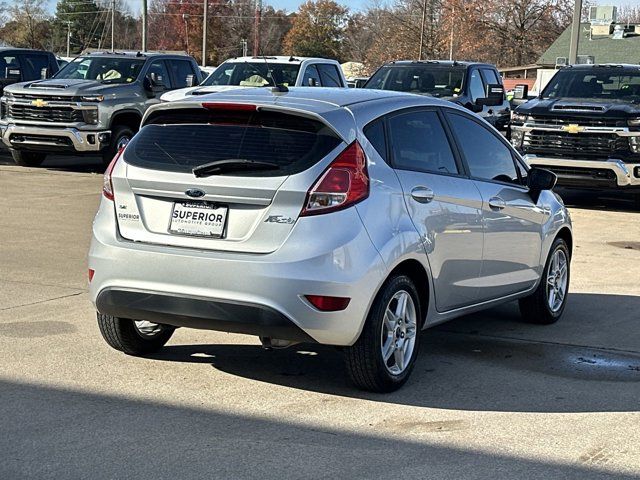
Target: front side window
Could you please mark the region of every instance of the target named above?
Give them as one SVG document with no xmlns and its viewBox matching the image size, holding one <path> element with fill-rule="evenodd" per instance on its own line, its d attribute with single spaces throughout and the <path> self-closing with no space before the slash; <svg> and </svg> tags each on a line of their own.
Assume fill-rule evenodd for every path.
<svg viewBox="0 0 640 480">
<path fill-rule="evenodd" d="M 283 84 L 286 86 L 294 86 L 300 68 L 299 64 L 280 64 L 261 61 L 253 62 L 226 62 L 221 65 L 203 81 L 202 86 L 238 86 L 259 87 L 273 85 L 274 81 L 278 84 Z"/>
<path fill-rule="evenodd" d="M 489 84 L 501 84 L 501 82 L 495 70 L 487 68 L 485 68 L 481 70 L 486 82 Z"/>
<path fill-rule="evenodd" d="M 192 65 L 190 61 L 184 60 L 170 60 L 169 65 L 172 71 L 175 82 L 174 88 L 184 88 L 190 86 L 188 80 L 191 75 L 196 81 L 197 79 L 196 73 L 194 70 Z"/>
<path fill-rule="evenodd" d="M 140 59 L 113 57 L 89 56 L 87 57 L 80 57 L 69 63 L 58 72 L 54 77 L 58 79 L 76 79 L 95 80 L 107 84 L 118 84 L 134 82 L 138 77 L 146 59 Z"/>
<path fill-rule="evenodd" d="M 4 79 L 7 78 L 7 71 L 13 69 L 20 69 L 21 66 L 18 59 L 16 55 L 0 55 L 0 79 Z"/>
<path fill-rule="evenodd" d="M 520 184 L 511 150 L 487 128 L 468 117 L 455 113 L 446 113 L 467 163 L 471 176 L 478 179 Z"/>
<path fill-rule="evenodd" d="M 471 74 L 469 80 L 469 84 L 470 94 L 473 102 L 480 98 L 485 98 L 485 90 L 484 86 L 479 70 L 475 69 Z"/>
<path fill-rule="evenodd" d="M 167 89 L 172 88 L 171 80 L 165 62 L 162 60 L 157 60 L 152 62 L 148 70 L 147 74 L 150 78 L 154 78 L 156 83 L 163 86 Z"/>
<path fill-rule="evenodd" d="M 390 142 L 393 158 L 393 166 L 399 169 L 448 174 L 457 174 L 458 170 L 451 147 L 437 112 L 433 111 L 413 111 L 391 117 L 388 121 L 389 123 Z"/>
<path fill-rule="evenodd" d="M 315 65 L 311 65 L 306 68 L 304 75 L 303 82 L 302 86 L 322 86 L 322 85 L 317 67 Z"/>
<path fill-rule="evenodd" d="M 49 58 L 45 55 L 39 55 L 22 55 L 21 62 L 25 71 L 23 72 L 24 78 L 35 79 L 43 78 L 42 74 L 45 73 L 45 77 L 50 73 Z"/>
</svg>

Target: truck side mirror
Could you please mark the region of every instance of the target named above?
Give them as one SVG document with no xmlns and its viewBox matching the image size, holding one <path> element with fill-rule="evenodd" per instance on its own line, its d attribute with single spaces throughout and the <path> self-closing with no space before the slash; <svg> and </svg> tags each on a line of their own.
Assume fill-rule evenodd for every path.
<svg viewBox="0 0 640 480">
<path fill-rule="evenodd" d="M 476 101 L 477 104 L 483 106 L 497 106 L 501 105 L 504 100 L 504 87 L 500 84 L 488 84 L 486 87 L 486 98 L 478 98 Z"/>
<path fill-rule="evenodd" d="M 194 87 L 198 85 L 198 82 L 195 76 L 196 75 L 191 74 L 186 76 L 186 83 L 188 87 Z"/>
<path fill-rule="evenodd" d="M 314 87 L 318 86 L 318 83 L 316 79 L 314 78 L 309 78 L 307 82 L 309 87 Z"/>
<path fill-rule="evenodd" d="M 40 72 L 40 78 L 43 79 L 47 79 L 49 75 L 48 74 L 48 68 L 44 67 L 43 67 Z"/>
<path fill-rule="evenodd" d="M 20 81 L 22 79 L 22 75 L 21 70 L 19 67 L 7 67 L 6 70 L 5 74 L 5 78 L 16 81 Z"/>
<path fill-rule="evenodd" d="M 517 84 L 516 86 L 515 84 L 513 99 L 520 100 L 524 100 L 528 99 L 528 85 L 526 84 Z"/>
</svg>

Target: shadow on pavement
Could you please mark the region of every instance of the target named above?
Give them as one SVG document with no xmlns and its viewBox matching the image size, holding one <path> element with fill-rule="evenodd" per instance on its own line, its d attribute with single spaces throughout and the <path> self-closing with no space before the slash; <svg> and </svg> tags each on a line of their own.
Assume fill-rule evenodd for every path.
<svg viewBox="0 0 640 480">
<path fill-rule="evenodd" d="M 574 310 L 554 326 L 527 325 L 521 321 L 516 308 L 509 306 L 462 318 L 423 332 L 421 351 L 411 379 L 400 391 L 385 396 L 356 391 L 347 380 L 341 352 L 337 348 L 305 344 L 283 350 L 267 351 L 252 345 L 198 345 L 168 346 L 153 358 L 160 361 L 206 363 L 223 372 L 254 380 L 306 390 L 384 402 L 447 409 L 522 412 L 602 412 L 637 411 L 640 394 L 640 354 L 636 350 L 616 348 L 616 340 L 632 335 L 631 344 L 636 345 L 637 333 L 626 331 L 629 326 L 620 319 L 640 310 L 640 297 L 608 295 L 572 294 Z M 609 311 L 609 315 L 599 315 L 595 305 L 603 311 Z M 597 344 L 598 337 L 609 344 Z"/>
<path fill-rule="evenodd" d="M 105 168 L 100 157 L 88 156 L 49 156 L 39 168 L 46 170 L 60 171 L 72 173 L 103 173 Z M 8 150 L 0 149 L 0 165 L 16 166 Z"/>
<path fill-rule="evenodd" d="M 0 381 L 1 404 L 0 445 L 3 460 L 0 464 L 0 479 L 42 478 L 110 478 L 162 479 L 187 478 L 396 478 L 400 472 L 402 478 L 482 478 L 503 479 L 536 478 L 559 479 L 564 478 L 625 480 L 637 477 L 608 473 L 593 465 L 561 464 L 437 445 L 429 434 L 414 442 L 401 431 L 382 439 L 380 426 L 368 422 L 367 411 L 362 413 L 362 433 L 358 433 L 297 423 L 288 420 L 283 411 L 280 420 L 179 407 L 116 397 Z M 439 431 L 430 435 L 447 435 Z"/>
</svg>

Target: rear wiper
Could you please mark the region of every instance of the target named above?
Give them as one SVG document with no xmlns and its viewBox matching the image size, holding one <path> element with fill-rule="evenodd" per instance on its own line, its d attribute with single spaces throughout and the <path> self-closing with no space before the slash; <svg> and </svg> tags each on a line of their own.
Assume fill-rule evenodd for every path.
<svg viewBox="0 0 640 480">
<path fill-rule="evenodd" d="M 280 168 L 278 164 L 271 162 L 258 161 L 246 159 L 225 159 L 223 160 L 218 160 L 195 167 L 192 169 L 192 173 L 197 177 L 204 177 L 232 171 L 253 170 L 272 170 Z"/>
</svg>

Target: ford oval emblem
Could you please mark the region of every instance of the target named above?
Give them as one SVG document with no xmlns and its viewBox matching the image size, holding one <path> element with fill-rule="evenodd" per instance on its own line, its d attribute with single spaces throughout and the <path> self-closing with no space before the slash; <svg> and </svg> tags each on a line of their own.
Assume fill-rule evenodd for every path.
<svg viewBox="0 0 640 480">
<path fill-rule="evenodd" d="M 193 188 L 186 191 L 185 194 L 193 198 L 199 198 L 204 196 L 205 194 L 205 192 L 199 189 L 197 189 Z"/>
</svg>

